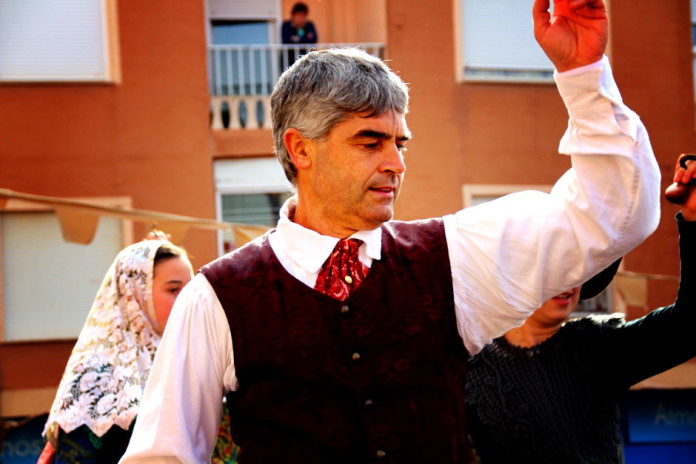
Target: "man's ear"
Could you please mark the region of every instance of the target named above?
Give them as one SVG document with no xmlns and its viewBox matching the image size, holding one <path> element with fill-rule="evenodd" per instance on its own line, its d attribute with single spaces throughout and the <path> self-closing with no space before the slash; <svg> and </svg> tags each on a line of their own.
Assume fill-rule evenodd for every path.
<svg viewBox="0 0 696 464">
<path fill-rule="evenodd" d="M 313 146 L 314 145 L 313 140 L 303 136 L 301 132 L 293 128 L 285 130 L 284 139 L 285 147 L 294 165 L 297 170 L 305 169 L 311 166 L 312 162 Z"/>
</svg>

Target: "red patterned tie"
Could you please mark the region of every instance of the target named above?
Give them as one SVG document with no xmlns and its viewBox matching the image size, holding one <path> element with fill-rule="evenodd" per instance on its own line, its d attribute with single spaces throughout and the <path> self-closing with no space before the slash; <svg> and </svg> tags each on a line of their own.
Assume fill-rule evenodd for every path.
<svg viewBox="0 0 696 464">
<path fill-rule="evenodd" d="M 358 258 L 361 241 L 357 239 L 341 239 L 336 245 L 330 256 L 325 262 L 319 272 L 314 289 L 341 301 L 345 300 L 349 296 L 350 292 L 355 290 L 360 284 L 367 274 L 369 270 Z"/>
</svg>

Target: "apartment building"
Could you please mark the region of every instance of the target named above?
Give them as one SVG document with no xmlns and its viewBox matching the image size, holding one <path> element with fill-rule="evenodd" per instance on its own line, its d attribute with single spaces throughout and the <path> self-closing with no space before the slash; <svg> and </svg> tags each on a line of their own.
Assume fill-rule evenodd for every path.
<svg viewBox="0 0 696 464">
<path fill-rule="evenodd" d="M 64 0 L 0 0 L 0 189 L 246 224 L 273 226 L 279 206 L 292 190 L 273 156 L 268 99 L 276 78 L 300 48 L 280 44 L 280 24 L 289 17 L 293 0 Z M 569 166 L 569 159 L 556 153 L 568 118 L 553 82 L 553 69 L 532 38 L 531 0 L 306 0 L 319 35 L 318 47 L 357 45 L 384 59 L 410 84 L 412 101 L 407 123 L 415 136 L 408 147 L 406 182 L 395 214 L 401 220 L 441 215 L 524 188 L 547 190 Z M 64 243 L 56 211 L 45 205 L 9 200 L 0 212 L 0 417 L 19 417 L 45 412 L 104 271 L 120 248 L 144 235 L 151 224 L 103 216 L 89 246 Z M 640 115 L 646 125 L 667 187 L 677 154 L 696 150 L 694 111 L 694 5 L 688 1 L 608 0 L 610 19 L 609 56 L 625 102 Z M 624 259 L 624 272 L 636 281 L 625 308 L 629 319 L 674 300 L 679 266 L 673 205 L 663 203 L 660 229 Z M 191 228 L 183 241 L 197 267 L 238 245 L 244 230 L 217 232 Z M 646 385 L 673 388 L 696 388 L 696 369 L 693 362 Z"/>
</svg>

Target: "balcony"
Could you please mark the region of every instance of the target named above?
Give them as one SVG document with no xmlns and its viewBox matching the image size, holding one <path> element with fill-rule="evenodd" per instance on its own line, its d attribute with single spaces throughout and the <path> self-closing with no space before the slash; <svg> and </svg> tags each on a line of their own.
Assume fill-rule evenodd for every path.
<svg viewBox="0 0 696 464">
<path fill-rule="evenodd" d="M 211 105 L 211 128 L 216 130 L 271 129 L 270 106 L 270 95 L 280 75 L 297 57 L 314 49 L 358 47 L 375 56 L 384 58 L 384 43 L 373 43 L 353 44 L 336 44 L 284 45 L 277 44 L 269 45 L 209 45 L 209 61 Z"/>
</svg>

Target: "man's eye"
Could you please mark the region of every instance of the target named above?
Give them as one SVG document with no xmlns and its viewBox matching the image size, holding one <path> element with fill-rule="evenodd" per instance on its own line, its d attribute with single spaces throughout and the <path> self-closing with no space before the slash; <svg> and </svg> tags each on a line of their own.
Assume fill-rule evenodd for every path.
<svg viewBox="0 0 696 464">
<path fill-rule="evenodd" d="M 365 144 L 365 147 L 369 149 L 374 149 L 378 148 L 379 144 L 377 143 L 368 143 L 370 144 Z"/>
</svg>

